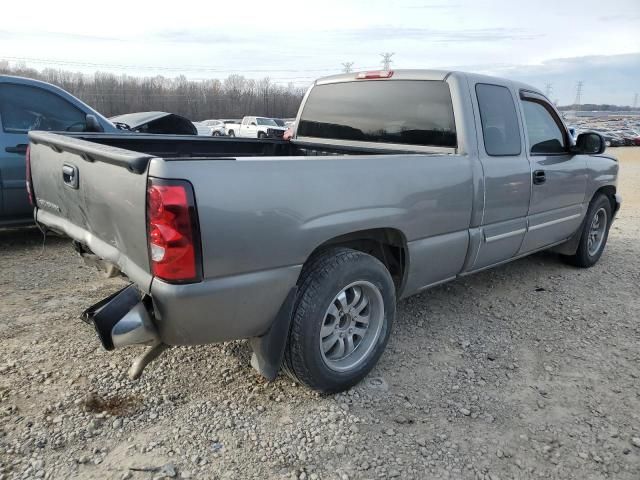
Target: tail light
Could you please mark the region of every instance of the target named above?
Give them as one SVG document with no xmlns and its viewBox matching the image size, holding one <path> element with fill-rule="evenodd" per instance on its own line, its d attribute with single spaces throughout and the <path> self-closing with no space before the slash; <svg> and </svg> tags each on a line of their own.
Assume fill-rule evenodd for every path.
<svg viewBox="0 0 640 480">
<path fill-rule="evenodd" d="M 147 210 L 149 255 L 153 275 L 172 283 L 188 283 L 199 282 L 202 278 L 200 237 L 193 188 L 189 182 L 181 180 L 166 180 L 151 178 L 148 185 L 147 194 Z"/>
<path fill-rule="evenodd" d="M 31 166 L 30 151 L 30 146 L 27 146 L 25 161 L 26 163 L 26 188 L 30 205 L 34 207 L 36 203 L 32 184 Z"/>
<path fill-rule="evenodd" d="M 382 70 L 380 71 L 375 71 L 361 72 L 357 74 L 356 79 L 375 79 L 392 78 L 394 71 L 392 70 Z"/>
</svg>

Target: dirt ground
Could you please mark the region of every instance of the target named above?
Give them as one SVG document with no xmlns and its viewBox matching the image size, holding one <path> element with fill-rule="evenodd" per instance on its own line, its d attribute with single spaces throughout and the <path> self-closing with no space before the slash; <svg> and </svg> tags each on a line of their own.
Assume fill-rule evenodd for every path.
<svg viewBox="0 0 640 480">
<path fill-rule="evenodd" d="M 148 368 L 140 381 L 128 381 L 125 371 L 140 348 L 103 352 L 92 329 L 77 319 L 83 309 L 121 287 L 122 279 L 105 279 L 74 256 L 67 240 L 51 238 L 44 244 L 37 230 L 0 230 L 0 480 L 19 478 L 146 479 L 158 478 L 295 479 L 444 478 L 461 479 L 640 479 L 640 148 L 613 149 L 621 161 L 620 189 L 625 200 L 600 263 L 586 271 L 567 266 L 547 252 L 447 284 L 401 302 L 390 344 L 375 371 L 348 393 L 326 397 L 311 393 L 282 376 L 267 384 L 249 366 L 249 349 L 245 341 L 203 347 L 173 348 Z"/>
</svg>

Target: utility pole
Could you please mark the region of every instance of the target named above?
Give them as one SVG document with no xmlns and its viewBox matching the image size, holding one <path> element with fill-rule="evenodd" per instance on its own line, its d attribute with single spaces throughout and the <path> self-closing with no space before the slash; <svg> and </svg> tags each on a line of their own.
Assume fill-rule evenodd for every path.
<svg viewBox="0 0 640 480">
<path fill-rule="evenodd" d="M 546 83 L 545 86 L 545 95 L 547 98 L 551 98 L 552 91 L 553 91 L 552 87 L 552 83 Z"/>
<path fill-rule="evenodd" d="M 633 103 L 633 108 L 634 110 L 637 109 L 638 104 L 638 100 L 639 94 L 637 93 L 635 93 Z"/>
<path fill-rule="evenodd" d="M 580 109 L 581 101 L 582 90 L 584 83 L 583 81 L 578 81 L 576 85 L 576 96 L 574 104 L 578 107 L 575 109 L 579 110 Z"/>
<path fill-rule="evenodd" d="M 391 58 L 392 58 L 395 53 L 389 52 L 384 53 L 380 54 L 382 58 L 382 62 L 383 70 L 387 71 L 390 70 L 390 65 L 392 62 Z"/>
<path fill-rule="evenodd" d="M 341 64 L 343 68 L 343 73 L 350 73 L 354 70 L 353 69 L 354 62 L 345 62 Z"/>
</svg>

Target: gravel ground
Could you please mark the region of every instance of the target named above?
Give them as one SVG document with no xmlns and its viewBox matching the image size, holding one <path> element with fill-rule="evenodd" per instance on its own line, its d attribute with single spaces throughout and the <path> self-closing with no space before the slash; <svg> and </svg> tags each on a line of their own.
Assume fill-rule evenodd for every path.
<svg viewBox="0 0 640 480">
<path fill-rule="evenodd" d="M 377 368 L 361 384 L 344 394 L 324 397 L 308 391 L 282 376 L 268 384 L 249 367 L 250 349 L 245 342 L 172 349 L 148 368 L 140 381 L 130 382 L 125 373 L 139 347 L 109 353 L 102 350 L 91 328 L 77 320 L 82 310 L 122 286 L 121 279 L 105 279 L 77 259 L 66 240 L 49 238 L 44 246 L 37 230 L 0 230 L 0 480 L 17 478 L 150 479 L 154 478 L 291 479 L 445 478 L 464 479 L 640 479 L 640 210 L 640 149 L 615 149 L 622 162 L 621 190 L 625 201 L 599 265 L 585 271 L 563 265 L 555 255 L 543 253 L 433 289 L 401 302 L 392 339 Z"/>
</svg>

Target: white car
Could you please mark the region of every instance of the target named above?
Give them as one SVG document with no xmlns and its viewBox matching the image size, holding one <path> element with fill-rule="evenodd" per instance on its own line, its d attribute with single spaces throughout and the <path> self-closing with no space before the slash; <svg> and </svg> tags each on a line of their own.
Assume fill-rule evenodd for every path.
<svg viewBox="0 0 640 480">
<path fill-rule="evenodd" d="M 205 120 L 199 123 L 206 126 L 210 128 L 210 135 L 215 136 L 221 136 L 226 135 L 225 128 L 225 123 L 221 120 Z"/>
<path fill-rule="evenodd" d="M 211 136 L 212 134 L 212 128 L 206 125 L 202 122 L 192 122 L 195 127 L 196 127 L 198 137 L 199 136 Z"/>
<path fill-rule="evenodd" d="M 239 132 L 234 132 L 238 137 L 251 138 L 281 138 L 286 130 L 286 127 L 280 127 L 274 120 L 270 118 L 250 116 L 245 116 L 241 122 Z M 229 131 L 229 127 L 227 127 L 227 131 Z"/>
<path fill-rule="evenodd" d="M 221 121 L 223 122 L 225 135 L 229 136 L 234 137 L 239 133 L 241 121 L 240 119 L 222 119 Z"/>
</svg>

